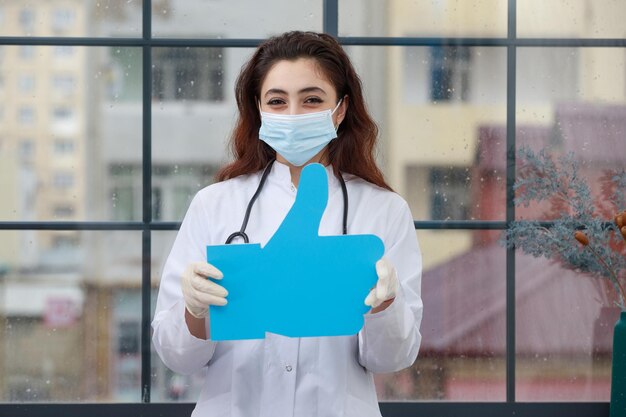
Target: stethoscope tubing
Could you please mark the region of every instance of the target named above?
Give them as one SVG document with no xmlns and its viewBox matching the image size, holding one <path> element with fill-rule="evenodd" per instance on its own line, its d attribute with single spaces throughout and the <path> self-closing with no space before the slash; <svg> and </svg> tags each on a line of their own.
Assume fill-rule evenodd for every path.
<svg viewBox="0 0 626 417">
<path fill-rule="evenodd" d="M 228 236 L 225 243 L 227 244 L 231 244 L 233 240 L 239 237 L 243 239 L 245 243 L 249 243 L 249 237 L 245 231 L 249 220 L 251 211 L 255 202 L 259 196 L 268 177 L 275 159 L 272 159 L 265 168 L 263 172 L 257 188 L 247 206 L 242 225 L 239 231 L 237 231 Z M 347 235 L 348 202 L 348 195 L 345 181 L 340 172 L 338 177 L 342 190 L 343 200 L 344 204 L 343 211 L 343 224 L 342 231 L 344 235 Z"/>
</svg>

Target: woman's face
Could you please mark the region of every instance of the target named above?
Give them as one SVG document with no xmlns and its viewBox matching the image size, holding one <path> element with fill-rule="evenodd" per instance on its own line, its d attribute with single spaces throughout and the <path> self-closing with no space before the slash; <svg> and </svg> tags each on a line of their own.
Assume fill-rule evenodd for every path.
<svg viewBox="0 0 626 417">
<path fill-rule="evenodd" d="M 336 91 L 332 84 L 328 81 L 314 59 L 306 58 L 301 58 L 294 61 L 284 60 L 278 61 L 268 72 L 261 86 L 261 92 L 259 100 L 261 111 L 270 113 L 287 114 L 299 114 L 323 111 L 328 109 L 333 110 L 337 105 L 339 99 Z M 343 120 L 348 101 L 344 99 L 333 115 L 333 122 L 337 127 Z M 277 159 L 281 162 L 285 162 L 283 158 L 277 155 Z M 325 151 L 323 150 L 316 157 L 320 156 Z M 320 161 L 319 157 L 312 160 Z"/>
</svg>

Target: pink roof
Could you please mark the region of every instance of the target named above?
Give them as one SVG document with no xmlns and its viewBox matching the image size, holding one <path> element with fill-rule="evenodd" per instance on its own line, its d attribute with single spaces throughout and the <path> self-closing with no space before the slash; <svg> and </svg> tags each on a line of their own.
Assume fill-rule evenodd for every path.
<svg viewBox="0 0 626 417">
<path fill-rule="evenodd" d="M 477 154 L 477 165 L 484 170 L 498 170 L 501 172 L 506 169 L 506 126 L 498 125 L 484 125 L 479 127 Z M 518 125 L 516 131 L 516 142 L 518 150 L 522 146 L 527 146 L 536 151 L 546 146 L 550 146 L 550 140 L 552 129 L 548 127 L 536 125 Z"/>
<path fill-rule="evenodd" d="M 566 103 L 558 105 L 555 111 L 556 115 L 556 127 L 563 143 L 564 152 L 573 152 L 583 160 L 587 162 L 601 162 L 612 165 L 617 164 L 623 166 L 626 153 L 626 105 L 615 105 L 591 103 Z"/>
<path fill-rule="evenodd" d="M 424 317 L 421 328 L 423 336 L 422 353 L 433 352 L 460 355 L 499 355 L 505 352 L 506 301 L 505 250 L 497 244 L 474 249 L 442 265 L 424 272 L 422 294 L 424 302 Z M 581 273 L 565 269 L 556 263 L 545 259 L 519 253 L 516 258 L 516 344 L 518 354 L 579 353 L 588 353 L 594 351 L 611 352 L 612 328 L 619 315 L 619 308 L 601 309 L 609 303 L 602 294 L 605 282 Z"/>
</svg>

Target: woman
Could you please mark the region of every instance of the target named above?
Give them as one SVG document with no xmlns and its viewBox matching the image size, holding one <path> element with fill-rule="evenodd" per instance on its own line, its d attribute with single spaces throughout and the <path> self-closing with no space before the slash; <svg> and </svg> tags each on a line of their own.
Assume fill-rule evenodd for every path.
<svg viewBox="0 0 626 417">
<path fill-rule="evenodd" d="M 420 294 L 421 276 L 421 258 L 408 205 L 386 183 L 373 158 L 377 128 L 365 108 L 360 81 L 342 47 L 329 35 L 306 32 L 289 32 L 262 43 L 240 73 L 236 87 L 239 118 L 231 138 L 235 160 L 217 173 L 218 182 L 200 191 L 191 203 L 164 268 L 153 325 L 153 342 L 163 362 L 174 371 L 188 375 L 206 367 L 207 376 L 193 416 L 380 416 L 373 378 L 374 372 L 392 372 L 410 366 L 416 358 L 421 338 L 419 331 L 422 309 Z M 221 271 L 206 262 L 205 245 L 222 244 L 239 228 L 250 201 L 262 182 L 261 190 L 251 209 L 246 231 L 251 241 L 266 245 L 293 204 L 302 167 L 311 162 L 323 163 L 329 174 L 328 204 L 320 225 L 319 235 L 358 234 L 376 234 L 385 243 L 385 256 L 376 265 L 379 281 L 363 301 L 373 308 L 365 315 L 363 328 L 357 335 L 342 337 L 293 338 L 267 333 L 265 339 L 222 342 L 211 341 L 208 311 L 210 305 L 221 306 L 227 303 L 228 289 L 206 278 L 222 279 Z M 322 290 L 319 308 L 324 308 Z"/>
</svg>

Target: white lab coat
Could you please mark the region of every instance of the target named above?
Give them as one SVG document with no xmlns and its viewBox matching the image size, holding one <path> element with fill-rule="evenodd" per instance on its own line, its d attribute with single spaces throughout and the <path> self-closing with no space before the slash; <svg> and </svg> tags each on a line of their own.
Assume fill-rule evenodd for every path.
<svg viewBox="0 0 626 417">
<path fill-rule="evenodd" d="M 240 228 L 246 207 L 258 185 L 261 173 L 236 178 L 206 187 L 195 196 L 184 219 L 164 268 L 153 323 L 153 343 L 163 362 L 176 373 L 190 374 L 207 367 L 204 385 L 192 416 L 268 417 L 311 416 L 375 417 L 380 415 L 372 373 L 394 372 L 412 365 L 417 355 L 421 339 L 419 328 L 422 316 L 421 285 L 421 257 L 410 211 L 406 203 L 399 195 L 380 188 L 354 176 L 344 175 L 349 196 L 348 234 L 375 234 L 384 241 L 385 255 L 397 269 L 400 285 L 396 299 L 387 309 L 376 314 L 366 314 L 364 326 L 358 335 L 341 337 L 293 338 L 267 333 L 265 339 L 221 342 L 197 339 L 190 334 L 184 320 L 184 305 L 179 278 L 188 264 L 195 261 L 206 261 L 206 245 L 223 244 L 229 235 Z M 292 184 L 288 167 L 276 161 L 267 181 L 252 210 L 247 229 L 251 242 L 266 244 L 280 225 L 295 200 L 296 189 Z M 329 202 L 320 224 L 319 235 L 340 235 L 342 231 L 343 200 L 340 184 L 328 166 Z M 325 308 L 322 294 L 319 308 Z"/>
</svg>

